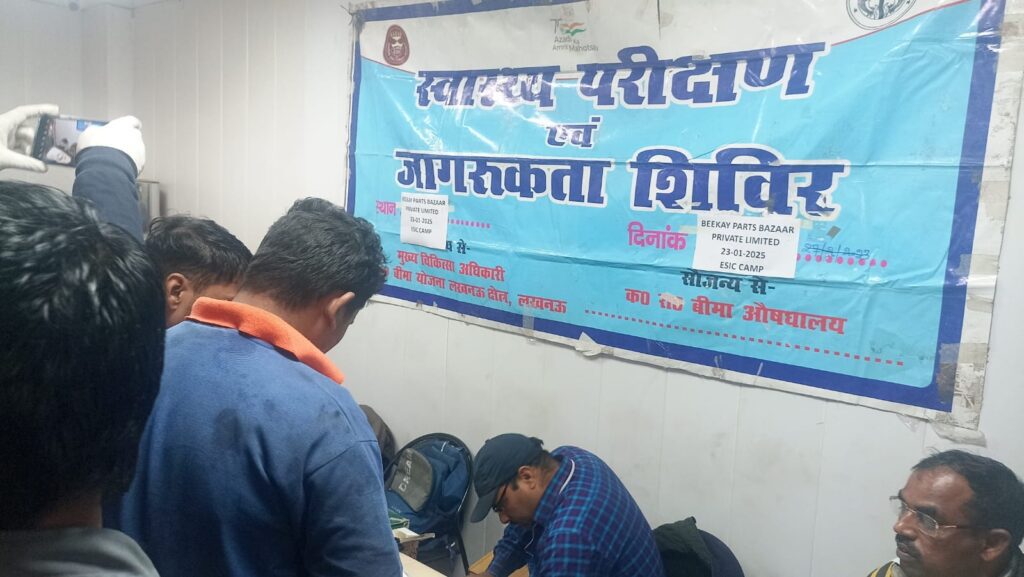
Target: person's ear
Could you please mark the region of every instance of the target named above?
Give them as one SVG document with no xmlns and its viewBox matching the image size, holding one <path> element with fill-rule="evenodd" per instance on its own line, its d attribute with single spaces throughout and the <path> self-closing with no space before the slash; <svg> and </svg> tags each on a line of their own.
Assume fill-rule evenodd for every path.
<svg viewBox="0 0 1024 577">
<path fill-rule="evenodd" d="M 182 302 L 183 298 L 183 293 L 191 292 L 192 288 L 191 282 L 183 275 L 179 273 L 170 273 L 165 280 L 165 293 L 167 312 L 172 313 L 178 309 Z"/>
<path fill-rule="evenodd" d="M 327 321 L 331 329 L 336 329 L 339 323 L 343 323 L 347 325 L 350 321 L 352 316 L 349 306 L 355 298 L 355 293 L 350 291 L 328 299 L 325 304 L 324 309 L 324 313 L 327 317 Z"/>
<path fill-rule="evenodd" d="M 537 484 L 538 480 L 537 470 L 533 467 L 525 465 L 519 468 L 517 475 L 521 485 L 532 488 Z"/>
<path fill-rule="evenodd" d="M 1011 537 L 1009 531 L 1002 529 L 991 529 L 985 532 L 983 547 L 981 554 L 982 559 L 987 562 L 995 561 L 1005 554 L 1010 545 Z"/>
</svg>

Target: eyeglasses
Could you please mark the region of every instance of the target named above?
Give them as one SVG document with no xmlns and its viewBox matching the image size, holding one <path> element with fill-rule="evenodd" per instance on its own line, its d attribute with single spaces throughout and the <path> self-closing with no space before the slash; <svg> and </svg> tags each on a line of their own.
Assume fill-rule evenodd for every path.
<svg viewBox="0 0 1024 577">
<path fill-rule="evenodd" d="M 504 506 L 503 502 L 508 488 L 508 484 L 502 486 L 502 490 L 500 494 L 491 507 L 494 512 L 500 514 L 502 511 Z"/>
<path fill-rule="evenodd" d="M 891 496 L 889 500 L 895 513 L 897 514 L 897 520 L 901 519 L 909 512 L 914 514 L 918 527 L 922 533 L 930 537 L 938 537 L 945 530 L 978 528 L 977 526 L 963 525 L 940 525 L 936 519 L 929 515 L 912 508 L 898 496 Z"/>
</svg>

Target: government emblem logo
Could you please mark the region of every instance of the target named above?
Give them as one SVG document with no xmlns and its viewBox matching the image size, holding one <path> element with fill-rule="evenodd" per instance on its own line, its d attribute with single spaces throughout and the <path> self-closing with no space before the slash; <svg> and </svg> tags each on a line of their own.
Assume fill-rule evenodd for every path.
<svg viewBox="0 0 1024 577">
<path fill-rule="evenodd" d="M 916 0 L 847 0 L 847 10 L 850 17 L 859 27 L 870 30 L 874 30 L 886 27 L 898 21 L 907 14 Z"/>
<path fill-rule="evenodd" d="M 409 56 L 410 50 L 409 40 L 404 30 L 399 25 L 392 25 L 387 29 L 383 52 L 383 56 L 386 63 L 393 66 L 398 66 L 406 62 Z"/>
</svg>

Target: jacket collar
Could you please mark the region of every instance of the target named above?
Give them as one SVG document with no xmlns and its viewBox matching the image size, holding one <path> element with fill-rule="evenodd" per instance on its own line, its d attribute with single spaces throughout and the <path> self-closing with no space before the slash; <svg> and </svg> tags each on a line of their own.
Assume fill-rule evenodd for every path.
<svg viewBox="0 0 1024 577">
<path fill-rule="evenodd" d="M 201 297 L 194 303 L 191 313 L 187 319 L 215 326 L 235 329 L 244 334 L 257 338 L 291 354 L 299 361 L 341 385 L 345 376 L 332 361 L 310 341 L 298 331 L 279 317 L 263 309 L 244 304 Z"/>
</svg>

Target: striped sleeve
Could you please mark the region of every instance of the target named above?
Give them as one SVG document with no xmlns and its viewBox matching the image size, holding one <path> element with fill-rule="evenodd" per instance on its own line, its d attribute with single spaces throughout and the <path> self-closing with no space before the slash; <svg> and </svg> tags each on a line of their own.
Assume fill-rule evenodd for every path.
<svg viewBox="0 0 1024 577">
<path fill-rule="evenodd" d="M 875 570 L 868 575 L 868 577 L 894 577 L 893 565 L 894 567 L 895 563 L 893 562 L 889 562 Z"/>
<path fill-rule="evenodd" d="M 527 561 L 523 545 L 527 532 L 517 526 L 509 524 L 506 528 L 503 536 L 495 546 L 493 558 L 487 572 L 494 577 L 506 577 L 516 570 L 524 566 Z"/>
<path fill-rule="evenodd" d="M 550 535 L 550 545 L 544 548 L 538 561 L 538 565 L 544 568 L 543 573 L 545 577 L 573 577 L 611 574 L 611 568 L 604 563 L 599 551 L 594 546 L 580 531 L 560 530 Z"/>
</svg>

